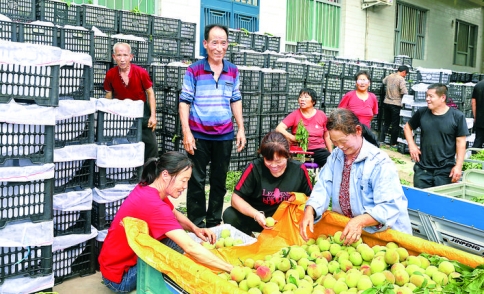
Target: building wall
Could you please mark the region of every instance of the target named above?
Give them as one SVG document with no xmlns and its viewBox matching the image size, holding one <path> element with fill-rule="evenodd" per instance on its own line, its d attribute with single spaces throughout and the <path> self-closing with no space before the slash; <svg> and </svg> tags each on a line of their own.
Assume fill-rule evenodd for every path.
<svg viewBox="0 0 484 294">
<path fill-rule="evenodd" d="M 259 31 L 263 33 L 269 33 L 275 36 L 281 37 L 281 47 L 280 51 L 283 51 L 285 47 L 286 25 L 286 0 L 260 0 L 260 14 Z"/>
</svg>

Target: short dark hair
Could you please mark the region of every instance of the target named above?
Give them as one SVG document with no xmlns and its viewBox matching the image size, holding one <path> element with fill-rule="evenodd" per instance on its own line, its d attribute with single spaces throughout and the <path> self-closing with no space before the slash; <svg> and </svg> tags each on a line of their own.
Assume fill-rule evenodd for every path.
<svg viewBox="0 0 484 294">
<path fill-rule="evenodd" d="M 370 73 L 366 70 L 362 70 L 358 71 L 355 75 L 355 81 L 357 81 L 359 76 L 361 75 L 365 75 L 370 82 L 371 82 L 371 77 Z"/>
<path fill-rule="evenodd" d="M 223 29 L 226 33 L 228 39 L 229 33 L 228 27 L 221 24 L 211 24 L 206 26 L 205 25 L 204 34 L 204 40 L 207 41 L 208 41 L 209 37 L 209 34 L 212 29 L 216 27 L 219 28 Z"/>
<path fill-rule="evenodd" d="M 313 103 L 315 105 L 317 101 L 317 95 L 316 91 L 311 88 L 302 88 L 299 93 L 299 96 L 301 96 L 301 94 L 308 94 L 310 96 Z"/>
<path fill-rule="evenodd" d="M 158 158 L 153 157 L 148 159 L 144 165 L 140 183 L 140 185 L 145 186 L 149 185 L 154 182 L 155 179 L 159 177 L 161 173 L 165 170 L 169 173 L 168 174 L 175 177 L 177 175 L 181 172 L 193 167 L 192 161 L 188 158 L 186 154 L 180 153 L 175 151 L 171 151 L 165 153 Z"/>
<path fill-rule="evenodd" d="M 409 67 L 405 65 L 402 65 L 398 67 L 398 72 L 402 72 L 405 71 L 408 75 L 409 69 Z"/>
<path fill-rule="evenodd" d="M 280 157 L 289 158 L 291 157 L 289 143 L 285 137 L 280 133 L 275 131 L 271 131 L 263 137 L 258 152 L 260 154 L 267 160 L 273 160 L 275 154 L 278 154 Z"/>
<path fill-rule="evenodd" d="M 352 134 L 356 134 L 356 127 L 360 126 L 362 130 L 362 137 L 375 146 L 379 147 L 378 139 L 375 135 L 367 125 L 361 123 L 356 115 L 352 111 L 345 108 L 337 108 L 329 114 L 327 125 L 327 131 L 340 131 L 346 135 Z"/>
<path fill-rule="evenodd" d="M 447 86 L 445 84 L 441 83 L 435 83 L 428 86 L 427 90 L 434 89 L 436 90 L 436 94 L 440 97 L 447 94 Z"/>
</svg>

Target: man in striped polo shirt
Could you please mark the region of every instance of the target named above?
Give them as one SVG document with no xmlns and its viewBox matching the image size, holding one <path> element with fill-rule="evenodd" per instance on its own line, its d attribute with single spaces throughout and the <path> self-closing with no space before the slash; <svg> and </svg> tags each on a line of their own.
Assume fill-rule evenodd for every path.
<svg viewBox="0 0 484 294">
<path fill-rule="evenodd" d="M 182 129 L 184 147 L 194 164 L 192 174 L 188 184 L 187 199 L 187 216 L 197 227 L 212 227 L 220 224 L 224 198 L 226 191 L 225 182 L 231 156 L 234 134 L 232 116 L 234 116 L 238 129 L 236 136 L 237 151 L 240 152 L 246 144 L 242 114 L 242 107 L 241 94 L 239 88 L 239 73 L 236 66 L 224 59 L 228 46 L 228 28 L 221 25 L 213 24 L 205 27 L 203 45 L 207 52 L 207 57 L 194 63 L 188 67 L 184 79 L 183 87 L 180 96 L 179 111 Z M 210 162 L 210 190 L 208 208 L 206 207 L 205 190 L 206 167 Z"/>
</svg>

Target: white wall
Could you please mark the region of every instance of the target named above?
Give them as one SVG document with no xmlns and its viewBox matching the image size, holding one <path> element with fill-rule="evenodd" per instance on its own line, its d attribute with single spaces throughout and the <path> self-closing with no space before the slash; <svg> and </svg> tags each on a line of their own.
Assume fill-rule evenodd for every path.
<svg viewBox="0 0 484 294">
<path fill-rule="evenodd" d="M 284 51 L 285 46 L 286 26 L 286 0 L 260 0 L 260 14 L 259 31 L 263 33 L 267 32 L 275 36 L 281 37 L 281 46 L 280 51 Z"/>
</svg>

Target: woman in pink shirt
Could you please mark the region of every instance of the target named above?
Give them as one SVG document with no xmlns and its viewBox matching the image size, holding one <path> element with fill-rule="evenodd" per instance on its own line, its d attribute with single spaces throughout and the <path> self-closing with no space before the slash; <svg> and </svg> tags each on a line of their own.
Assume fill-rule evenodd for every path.
<svg viewBox="0 0 484 294">
<path fill-rule="evenodd" d="M 378 101 L 375 95 L 368 91 L 369 86 L 371 81 L 369 72 L 363 70 L 358 72 L 355 76 L 356 84 L 356 90 L 351 91 L 345 94 L 341 100 L 338 106 L 340 108 L 345 108 L 352 111 L 357 117 L 361 123 L 371 127 L 371 121 L 374 116 L 378 114 Z"/>
</svg>

